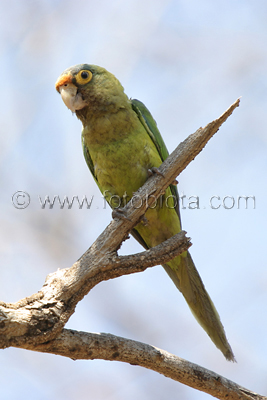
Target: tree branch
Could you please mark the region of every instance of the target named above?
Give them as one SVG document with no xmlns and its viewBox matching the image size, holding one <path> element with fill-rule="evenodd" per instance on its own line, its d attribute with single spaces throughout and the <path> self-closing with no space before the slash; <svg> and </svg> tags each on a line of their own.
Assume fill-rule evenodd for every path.
<svg viewBox="0 0 267 400">
<path fill-rule="evenodd" d="M 159 169 L 162 175 L 155 175 L 149 178 L 145 184 L 135 193 L 139 201 L 137 209 L 130 200 L 124 209 L 128 219 L 113 220 L 81 258 L 69 268 L 59 270 L 47 276 L 45 283 L 39 292 L 14 304 L 0 303 L 0 348 L 11 346 L 22 346 L 27 343 L 31 345 L 48 341 L 53 339 L 59 334 L 74 311 L 77 304 L 96 284 L 103 280 L 110 279 L 129 273 L 137 272 L 153 265 L 157 265 L 159 260 L 154 259 L 153 263 L 148 262 L 147 266 L 139 261 L 140 269 L 133 267 L 134 259 L 131 265 L 120 266 L 120 259 L 116 259 L 112 266 L 112 260 L 121 244 L 127 237 L 131 229 L 140 221 L 146 210 L 187 166 L 204 147 L 207 142 L 217 131 L 222 124 L 239 104 L 239 99 L 228 108 L 222 116 L 210 123 L 204 128 L 200 128 L 177 147 L 174 151 L 163 163 Z M 156 251 L 152 249 L 148 252 L 144 252 L 142 257 L 147 258 Z"/>
<path fill-rule="evenodd" d="M 79 332 L 67 329 L 63 329 L 62 333 L 51 342 L 38 345 L 33 349 L 40 352 L 56 354 L 73 359 L 85 359 L 89 360 L 100 359 L 114 361 L 120 361 L 150 369 L 181 383 L 209 394 L 219 399 L 232 400 L 262 400 L 267 398 L 250 391 L 223 377 L 209 370 L 199 366 L 153 346 L 136 341 L 104 333 L 91 333 Z"/>
<path fill-rule="evenodd" d="M 191 245 L 190 239 L 184 236 L 186 232 L 182 231 L 154 248 L 129 256 L 118 256 L 115 251 L 109 253 L 104 257 L 101 256 L 101 260 L 97 266 L 91 264 L 94 262 L 93 255 L 88 261 L 87 253 L 69 269 L 59 270 L 55 273 L 48 275 L 45 283 L 41 291 L 16 303 L 8 303 L 0 302 L 0 347 L 4 348 L 10 346 L 23 347 L 28 343 L 31 349 L 35 344 L 53 339 L 57 335 L 73 312 L 78 301 L 97 284 L 102 281 L 115 278 L 124 275 L 143 271 L 148 268 L 170 260 L 187 250 Z M 87 266 L 88 270 L 85 277 L 81 277 L 85 281 L 79 286 L 78 276 L 80 266 Z M 77 292 L 73 291 L 78 285 Z"/>
<path fill-rule="evenodd" d="M 56 354 L 77 359 L 92 359 L 97 358 L 122 361 L 152 369 L 173 379 L 222 399 L 267 399 L 267 398 L 253 393 L 218 375 L 152 346 L 107 334 L 98 334 L 78 332 L 62 329 L 75 310 L 77 304 L 95 285 L 104 280 L 111 279 L 127 274 L 142 271 L 149 267 L 167 262 L 188 249 L 191 245 L 190 240 L 185 237 L 185 232 L 181 232 L 155 248 L 130 256 L 118 256 L 117 251 L 133 227 L 139 222 L 146 211 L 162 193 L 186 167 L 201 151 L 209 140 L 239 104 L 239 98 L 222 116 L 212 122 L 205 127 L 199 129 L 178 146 L 175 150 L 162 164 L 159 169 L 162 175 L 156 174 L 148 179 L 146 183 L 133 195 L 138 198 L 138 208 L 134 208 L 134 202 L 130 201 L 124 208 L 127 218 L 112 221 L 104 231 L 80 259 L 69 268 L 59 270 L 47 276 L 45 283 L 39 292 L 16 303 L 8 303 L 0 302 L 0 348 L 11 346 Z"/>
</svg>

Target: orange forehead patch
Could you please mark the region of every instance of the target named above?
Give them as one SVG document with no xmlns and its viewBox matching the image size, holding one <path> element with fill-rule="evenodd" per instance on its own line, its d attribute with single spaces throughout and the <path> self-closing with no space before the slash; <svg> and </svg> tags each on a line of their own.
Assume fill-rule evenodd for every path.
<svg viewBox="0 0 267 400">
<path fill-rule="evenodd" d="M 72 76 L 70 72 L 68 73 L 63 75 L 59 77 L 55 84 L 55 87 L 57 91 L 59 91 L 59 87 L 67 83 L 72 83 Z"/>
</svg>

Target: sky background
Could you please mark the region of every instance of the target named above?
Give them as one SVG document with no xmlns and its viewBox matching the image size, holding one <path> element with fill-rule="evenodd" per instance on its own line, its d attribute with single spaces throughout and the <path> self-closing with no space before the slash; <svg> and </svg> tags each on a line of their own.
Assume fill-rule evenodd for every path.
<svg viewBox="0 0 267 400">
<path fill-rule="evenodd" d="M 227 362 L 192 316 L 183 298 L 160 266 L 132 275 L 99 284 L 79 304 L 67 327 L 79 330 L 111 333 L 151 344 L 212 370 L 258 393 L 267 395 L 267 350 L 266 329 L 267 277 L 265 247 L 266 228 L 267 120 L 267 2 L 263 0 L 201 0 L 116 0 L 112 1 L 2 0 L 0 6 L 1 97 L 0 136 L 0 299 L 11 303 L 36 292 L 43 286 L 46 275 L 58 269 L 71 266 L 87 249 L 111 221 L 111 210 L 104 206 L 103 199 L 84 161 L 80 141 L 81 123 L 65 106 L 53 85 L 63 70 L 78 63 L 90 63 L 105 67 L 120 80 L 128 96 L 142 100 L 153 114 L 170 152 L 191 133 L 221 115 L 238 97 L 242 96 L 240 105 L 202 152 L 179 177 L 178 191 L 185 196 L 185 209 L 181 210 L 183 227 L 192 239 L 191 255 L 218 310 L 237 360 L 236 364 Z M 6 400 L 69 400 L 73 399 L 122 400 L 209 399 L 209 395 L 194 390 L 151 371 L 122 363 L 102 361 L 73 361 L 62 357 L 9 348 L 1 352 L 0 373 L 1 397 Z M 69 210 L 55 205 L 54 209 L 42 209 L 38 198 L 48 196 L 93 197 L 91 209 L 79 209 L 77 203 Z M 28 192 L 31 201 L 26 209 L 15 209 L 10 198 L 19 190 Z M 132 238 L 123 245 L 121 254 L 130 254 L 142 250 Z M 255 196 L 255 208 L 251 200 L 246 210 L 244 203 L 237 204 L 238 196 Z M 189 209 L 189 196 L 199 196 L 199 209 Z M 209 201 L 212 196 L 220 196 L 213 201 L 217 209 L 211 209 Z"/>
</svg>

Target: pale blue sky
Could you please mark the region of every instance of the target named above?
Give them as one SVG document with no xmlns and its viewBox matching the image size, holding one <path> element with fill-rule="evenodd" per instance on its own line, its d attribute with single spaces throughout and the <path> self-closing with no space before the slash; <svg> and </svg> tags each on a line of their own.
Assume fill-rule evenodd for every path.
<svg viewBox="0 0 267 400">
<path fill-rule="evenodd" d="M 179 177 L 179 191 L 187 196 L 199 196 L 201 209 L 181 211 L 183 226 L 194 243 L 190 253 L 220 314 L 238 363 L 234 364 L 227 362 L 195 321 L 183 299 L 161 267 L 156 267 L 145 272 L 100 284 L 80 303 L 67 325 L 73 329 L 98 332 L 109 332 L 152 344 L 219 373 L 256 392 L 266 394 L 267 355 L 266 328 L 267 278 L 265 248 L 266 225 L 267 121 L 267 4 L 265 0 L 248 1 L 174 0 L 60 1 L 34 1 L 2 0 L 0 8 L 1 99 L 0 172 L 1 195 L 0 200 L 0 294 L 1 301 L 16 301 L 39 290 L 47 274 L 72 265 L 111 221 L 110 208 L 103 209 L 103 200 L 83 159 L 80 141 L 81 124 L 66 108 L 53 85 L 63 70 L 72 65 L 85 62 L 104 66 L 118 77 L 129 97 L 138 98 L 147 105 L 157 122 L 168 148 L 171 152 L 185 137 L 221 114 L 238 97 L 242 96 L 240 106 L 201 153 Z M 209 395 L 193 390 L 150 371 L 120 363 L 100 361 L 77 361 L 15 349 L 3 350 L 0 366 L 1 395 L 7 400 L 28 399 L 54 400 L 89 399 L 99 400 L 168 399 L 208 399 Z M 91 209 L 40 209 L 39 196 L 94 196 Z M 238 198 L 243 195 L 256 197 L 256 207 L 212 210 L 208 200 L 213 196 Z M 18 190 L 29 192 L 31 204 L 21 211 L 12 206 L 11 195 Z M 132 239 L 123 245 L 122 253 L 138 252 L 141 247 Z"/>
</svg>

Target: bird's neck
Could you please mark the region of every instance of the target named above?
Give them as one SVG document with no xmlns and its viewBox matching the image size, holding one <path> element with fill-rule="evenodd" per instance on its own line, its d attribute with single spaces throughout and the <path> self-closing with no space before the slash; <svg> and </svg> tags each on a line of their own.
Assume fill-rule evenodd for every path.
<svg viewBox="0 0 267 400">
<path fill-rule="evenodd" d="M 122 140 L 127 137 L 131 133 L 134 128 L 132 125 L 132 120 L 131 116 L 133 109 L 121 108 L 114 112 L 104 113 L 90 114 L 90 118 L 88 118 L 88 114 L 83 123 L 83 135 L 88 146 L 108 145 L 112 143 L 118 142 Z"/>
<path fill-rule="evenodd" d="M 76 113 L 77 117 L 82 121 L 84 127 L 91 123 L 93 121 L 99 118 L 116 114 L 122 109 L 131 108 L 131 104 L 127 96 L 124 92 L 122 86 L 115 86 L 112 91 L 107 90 L 110 88 L 103 87 L 100 91 L 96 88 L 92 90 L 81 89 L 80 92 L 83 98 L 86 102 L 87 106 L 80 110 L 77 110 Z"/>
</svg>

